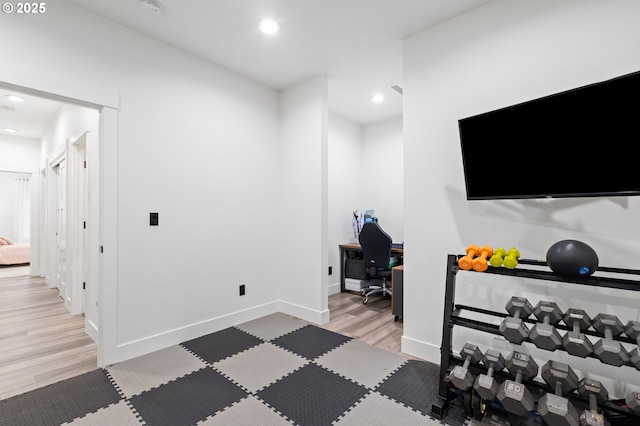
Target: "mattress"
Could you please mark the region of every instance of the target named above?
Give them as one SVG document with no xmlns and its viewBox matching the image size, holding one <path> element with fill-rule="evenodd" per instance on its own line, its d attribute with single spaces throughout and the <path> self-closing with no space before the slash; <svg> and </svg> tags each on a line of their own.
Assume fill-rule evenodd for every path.
<svg viewBox="0 0 640 426">
<path fill-rule="evenodd" d="M 23 264 L 30 263 L 30 243 L 26 242 L 20 243 L 17 242 L 10 245 L 0 245 L 0 265 L 10 265 Z"/>
</svg>

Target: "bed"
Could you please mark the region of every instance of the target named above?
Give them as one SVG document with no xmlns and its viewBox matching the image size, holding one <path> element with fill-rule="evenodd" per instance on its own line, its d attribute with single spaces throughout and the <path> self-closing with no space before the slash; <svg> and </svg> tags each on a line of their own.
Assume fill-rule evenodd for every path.
<svg viewBox="0 0 640 426">
<path fill-rule="evenodd" d="M 0 237 L 0 265 L 13 265 L 26 264 L 30 263 L 30 242 L 14 242 L 6 237 Z"/>
</svg>

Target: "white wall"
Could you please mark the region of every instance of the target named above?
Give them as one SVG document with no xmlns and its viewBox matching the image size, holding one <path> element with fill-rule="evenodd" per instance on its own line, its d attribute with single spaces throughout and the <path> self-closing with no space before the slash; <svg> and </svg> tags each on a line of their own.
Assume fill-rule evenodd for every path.
<svg viewBox="0 0 640 426">
<path fill-rule="evenodd" d="M 40 154 L 40 165 L 44 167 L 50 155 L 54 155 L 64 149 L 69 139 L 72 143 L 88 130 L 95 133 L 99 132 L 98 123 L 99 115 L 96 109 L 89 108 L 76 105 L 66 104 L 62 104 L 60 109 L 56 115 L 52 118 L 42 139 L 42 150 Z"/>
<path fill-rule="evenodd" d="M 74 163 L 76 149 L 73 144 L 84 134 L 89 133 L 85 140 L 85 147 L 88 152 L 97 152 L 99 128 L 99 112 L 95 109 L 68 104 L 61 104 L 60 108 L 48 124 L 42 139 L 42 149 L 40 155 L 41 173 L 35 176 L 42 177 L 39 191 L 47 191 L 45 195 L 40 197 L 44 204 L 38 215 L 38 239 L 32 239 L 31 252 L 38 255 L 32 258 L 32 275 L 45 276 L 48 286 L 58 286 L 55 278 L 56 262 L 56 243 L 57 198 L 52 188 L 55 184 L 54 173 L 49 162 L 66 150 L 68 176 L 69 180 L 75 180 L 79 165 Z M 72 214 L 67 218 L 76 217 L 72 206 L 80 199 L 83 205 L 87 201 L 87 210 L 81 219 L 67 221 L 67 245 L 70 249 L 68 254 L 69 264 L 67 268 L 67 294 L 63 296 L 67 302 L 68 309 L 71 295 L 80 293 L 81 282 L 85 282 L 86 292 L 85 317 L 87 321 L 87 329 L 92 337 L 97 340 L 98 309 L 96 305 L 99 279 L 96 255 L 99 244 L 97 238 L 99 219 L 97 214 L 99 197 L 95 183 L 88 191 L 86 200 L 73 191 L 74 185 L 70 185 L 67 194 L 67 211 Z M 73 238 L 78 236 L 81 222 L 85 222 L 86 230 L 89 236 L 89 248 L 85 258 L 75 256 Z M 99 173 L 97 160 L 85 156 L 89 181 L 95 181 Z M 81 260 L 86 267 L 87 276 L 83 276 L 79 273 L 80 265 L 72 269 L 71 264 Z M 73 314 L 79 313 L 78 295 L 71 311 Z"/>
<path fill-rule="evenodd" d="M 33 173 L 38 171 L 40 151 L 40 141 L 37 139 L 0 135 L 0 171 L 6 171 L 26 173 Z"/>
<path fill-rule="evenodd" d="M 639 70 L 640 58 L 635 41 L 640 39 L 640 28 L 637 24 L 640 3 L 636 1 L 522 1 L 496 0 L 463 16 L 407 39 L 404 44 L 405 220 L 405 290 L 403 351 L 439 363 L 447 253 L 462 253 L 468 244 L 518 247 L 524 257 L 544 259 L 548 248 L 557 241 L 568 238 L 578 239 L 592 246 L 599 255 L 601 265 L 640 269 L 640 198 L 503 201 L 467 202 L 465 195 L 457 122 L 461 118 Z M 571 306 L 582 307 L 593 316 L 600 312 L 616 313 L 623 321 L 639 319 L 640 293 L 520 279 L 490 279 L 479 273 L 460 273 L 455 301 L 501 311 L 511 295 L 525 295 L 535 304 L 539 300 L 556 300 L 563 310 Z M 610 368 L 594 359 L 584 360 L 554 352 L 538 351 L 527 343 L 526 347 L 539 361 L 552 356 L 570 361 L 580 373 L 607 376 L 610 394 L 621 395 L 628 380 L 640 384 L 638 372 L 628 367 Z M 479 333 L 461 331 L 454 329 L 454 352 L 466 339 L 480 343 L 483 351 L 488 345 L 510 351 L 513 346 Z M 615 140 L 611 143 L 594 149 L 616 149 Z M 624 376 L 632 372 L 633 379 Z"/>
<path fill-rule="evenodd" d="M 16 204 L 16 178 L 31 178 L 31 174 L 0 171 L 0 236 L 7 237 L 17 242 L 18 241 L 14 235 L 15 214 Z"/>
<path fill-rule="evenodd" d="M 392 238 L 394 242 L 401 243 L 404 239 L 404 181 L 402 116 L 368 125 L 363 126 L 362 156 L 363 160 L 363 197 L 366 208 L 373 208 L 381 226 Z"/>
<path fill-rule="evenodd" d="M 15 179 L 19 177 L 26 178 L 31 178 L 31 174 L 38 171 L 40 147 L 40 141 L 36 139 L 10 136 L 4 135 L 0 135 L 0 236 L 5 236 L 14 239 L 14 231 L 16 192 Z"/>
<path fill-rule="evenodd" d="M 330 114 L 329 129 L 329 265 L 333 266 L 333 275 L 329 277 L 330 294 L 340 291 L 340 270 L 338 245 L 342 243 L 356 242 L 351 225 L 351 215 L 354 210 L 365 209 L 374 209 L 382 227 L 390 234 L 395 242 L 402 242 L 404 234 L 403 141 L 401 117 L 362 126 L 354 123 L 336 114 Z"/>
<path fill-rule="evenodd" d="M 329 319 L 327 296 L 328 238 L 328 136 L 327 79 L 322 75 L 304 81 L 282 91 L 280 98 L 280 116 L 279 187 L 281 191 L 279 198 L 270 204 L 278 213 L 278 233 L 274 242 L 280 251 L 277 255 L 279 268 L 280 296 L 283 301 L 282 311 L 318 323 L 326 323 Z M 295 251 L 297 255 L 291 256 Z"/>
<path fill-rule="evenodd" d="M 282 198 L 278 168 L 279 144 L 279 97 L 277 91 L 149 39 L 60 1 L 39 20 L 22 20 L 1 16 L 0 37 L 13 40 L 0 61 L 0 82 L 5 71 L 15 69 L 15 62 L 33 71 L 45 87 L 75 87 L 83 97 L 83 87 L 96 87 L 106 93 L 116 91 L 121 101 L 117 118 L 109 114 L 110 130 L 116 122 L 116 146 L 108 146 L 103 173 L 109 180 L 109 193 L 116 188 L 116 201 L 104 206 L 113 231 L 103 236 L 110 263 L 101 308 L 107 320 L 103 363 L 113 363 L 277 310 L 280 265 L 275 262 L 284 254 L 272 249 L 280 234 L 278 218 L 285 214 L 274 200 Z M 160 227 L 149 227 L 149 212 L 159 212 Z M 238 296 L 238 284 L 247 284 L 247 296 Z M 306 256 L 308 251 L 287 251 L 287 256 Z"/>
<path fill-rule="evenodd" d="M 329 276 L 330 294 L 340 292 L 340 269 L 338 244 L 356 242 L 351 225 L 351 217 L 354 210 L 365 208 L 362 187 L 363 172 L 362 149 L 362 127 L 339 115 L 331 113 L 329 117 L 328 156 L 328 213 L 329 217 L 328 258 L 328 263 L 333 269 L 332 275 Z"/>
</svg>

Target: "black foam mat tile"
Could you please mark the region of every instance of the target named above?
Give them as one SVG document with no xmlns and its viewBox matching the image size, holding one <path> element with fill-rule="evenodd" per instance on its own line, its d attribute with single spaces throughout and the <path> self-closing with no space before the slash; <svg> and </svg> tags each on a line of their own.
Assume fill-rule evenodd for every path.
<svg viewBox="0 0 640 426">
<path fill-rule="evenodd" d="M 439 366 L 430 362 L 410 360 L 379 385 L 375 390 L 379 393 L 385 395 L 409 407 L 426 415 L 431 415 L 431 410 L 432 404 L 438 392 L 439 384 Z M 466 421 L 466 416 L 462 407 L 457 405 L 453 400 L 449 405 L 442 422 L 449 425 L 463 425 Z"/>
<path fill-rule="evenodd" d="M 110 381 L 105 371 L 101 369 L 96 370 L 7 399 L 0 401 L 0 422 L 3 426 L 46 425 L 61 424 L 116 403 L 122 398 Z"/>
<path fill-rule="evenodd" d="M 256 395 L 279 413 L 300 426 L 320 426 L 329 425 L 340 417 L 351 406 L 370 391 L 366 388 L 314 364 L 307 365 L 260 391 Z"/>
<path fill-rule="evenodd" d="M 243 351 L 264 342 L 262 340 L 236 328 L 232 327 L 220 331 L 187 341 L 180 345 L 186 348 L 210 364 L 211 364 Z"/>
<path fill-rule="evenodd" d="M 270 420 L 281 420 L 303 426 L 329 425 L 338 422 L 346 424 L 368 424 L 372 421 L 368 412 L 361 418 L 348 415 L 370 396 L 380 394 L 391 404 L 396 403 L 420 413 L 427 422 L 433 400 L 438 391 L 439 366 L 426 362 L 410 360 L 386 377 L 367 381 L 367 385 L 358 384 L 356 371 L 344 367 L 339 374 L 323 367 L 318 358 L 354 339 L 311 325 L 307 325 L 291 332 L 289 326 L 281 333 L 269 334 L 281 336 L 270 340 L 270 346 L 305 359 L 291 368 L 283 368 L 278 374 L 271 374 L 259 390 L 251 391 L 242 387 L 242 375 L 235 369 L 219 370 L 219 360 L 224 362 L 242 359 L 244 354 L 253 354 L 248 350 L 264 344 L 266 340 L 253 336 L 235 327 L 185 342 L 175 348 L 206 361 L 209 365 L 199 362 L 164 380 L 141 380 L 152 385 L 138 386 L 139 390 L 125 395 L 107 369 L 100 369 L 20 395 L 0 401 L 0 426 L 55 425 L 80 419 L 86 424 L 103 421 L 115 407 L 132 411 L 121 418 L 134 419 L 145 425 L 191 425 L 207 420 L 213 424 L 247 424 L 247 422 L 234 423 L 233 406 L 236 410 L 248 400 L 264 404 L 260 412 L 275 415 Z M 427 424 L 462 426 L 467 420 L 460 402 L 456 399 L 450 402 L 444 418 Z M 167 377 L 165 364 L 156 361 L 159 370 L 150 369 L 145 373 L 160 378 Z M 125 380 L 121 377 L 120 383 L 137 382 L 140 371 L 136 371 Z M 340 350 L 328 355 L 340 364 Z M 270 423 L 265 419 L 257 418 L 255 424 Z M 391 424 L 403 424 L 400 418 Z M 272 369 L 266 361 L 263 368 Z M 347 366 L 352 361 L 344 360 Z M 364 346 L 358 350 L 366 351 Z M 381 351 L 372 347 L 372 351 Z"/>
<path fill-rule="evenodd" d="M 131 397 L 129 401 L 147 425 L 192 425 L 239 401 L 247 395 L 245 391 L 211 368 L 205 368 L 158 387 Z"/>
<path fill-rule="evenodd" d="M 351 340 L 349 337 L 324 329 L 315 326 L 309 325 L 285 335 L 272 340 L 272 343 L 308 359 L 312 360 L 334 349 Z"/>
</svg>

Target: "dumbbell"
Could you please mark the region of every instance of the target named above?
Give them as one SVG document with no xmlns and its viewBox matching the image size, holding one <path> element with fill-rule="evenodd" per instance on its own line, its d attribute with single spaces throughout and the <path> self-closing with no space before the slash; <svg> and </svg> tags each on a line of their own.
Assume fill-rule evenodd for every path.
<svg viewBox="0 0 640 426">
<path fill-rule="evenodd" d="M 482 354 L 478 347 L 469 343 L 465 343 L 461 350 L 460 354 L 464 361 L 463 366 L 456 365 L 449 374 L 449 381 L 457 388 L 466 391 L 474 384 L 474 376 L 469 372 L 469 367 L 472 363 L 477 364 L 482 359 Z"/>
<path fill-rule="evenodd" d="M 526 340 L 529 335 L 529 330 L 523 320 L 529 317 L 533 310 L 533 309 L 530 303 L 526 298 L 513 296 L 507 303 L 506 309 L 512 317 L 506 317 L 499 326 L 500 333 L 510 342 L 519 344 Z"/>
<path fill-rule="evenodd" d="M 487 400 L 494 400 L 498 391 L 498 384 L 493 376 L 494 372 L 503 370 L 505 365 L 505 361 L 502 355 L 499 351 L 491 350 L 492 349 L 486 351 L 482 358 L 482 363 L 488 369 L 486 374 L 481 374 L 477 376 L 473 385 L 474 389 L 481 398 Z"/>
<path fill-rule="evenodd" d="M 499 388 L 496 397 L 502 404 L 505 410 L 521 417 L 534 409 L 535 402 L 535 398 L 522 382 L 534 378 L 537 374 L 538 370 L 538 366 L 533 358 L 528 354 L 518 352 L 514 352 L 508 355 L 505 364 L 510 373 L 515 376 L 515 380 L 505 380 Z"/>
<path fill-rule="evenodd" d="M 546 350 L 553 351 L 562 346 L 562 337 L 554 326 L 559 323 L 562 318 L 562 312 L 556 303 L 547 301 L 539 301 L 533 311 L 533 313 L 540 322 L 536 323 L 529 333 L 529 339 L 538 347 Z"/>
<path fill-rule="evenodd" d="M 616 366 L 620 366 L 629 362 L 629 355 L 627 351 L 621 343 L 612 338 L 618 336 L 624 331 L 624 327 L 618 317 L 613 315 L 600 313 L 593 320 L 593 328 L 599 332 L 604 334 L 604 338 L 600 339 L 594 346 L 594 354 L 604 363 Z"/>
<path fill-rule="evenodd" d="M 494 250 L 493 254 L 490 258 L 489 263 L 494 267 L 500 267 L 502 264 L 506 255 L 507 255 L 507 251 L 503 248 L 499 247 Z"/>
<path fill-rule="evenodd" d="M 573 329 L 563 336 L 563 346 L 566 351 L 572 355 L 584 358 L 589 354 L 593 352 L 593 345 L 583 332 L 591 326 L 591 319 L 585 311 L 580 309 L 570 308 L 565 313 L 563 320 L 566 325 Z"/>
<path fill-rule="evenodd" d="M 640 392 L 633 392 L 629 394 L 626 397 L 625 401 L 627 405 L 635 414 L 640 415 Z"/>
<path fill-rule="evenodd" d="M 518 264 L 518 260 L 520 256 L 520 252 L 514 247 L 512 247 L 507 253 L 506 257 L 504 259 L 503 263 L 506 268 L 510 269 L 514 269 Z"/>
<path fill-rule="evenodd" d="M 640 370 L 640 322 L 636 321 L 629 321 L 625 329 L 625 333 L 630 339 L 636 339 L 637 347 L 632 350 L 629 354 L 629 361 L 636 369 Z"/>
<path fill-rule="evenodd" d="M 547 393 L 539 399 L 537 411 L 543 419 L 546 424 L 550 426 L 579 426 L 579 414 L 576 408 L 567 398 L 563 396 L 564 392 L 570 392 L 576 389 L 579 384 L 577 375 L 568 364 L 550 360 L 542 366 L 541 375 L 544 381 L 555 390 L 555 393 Z"/>
<path fill-rule="evenodd" d="M 474 259 L 473 259 L 472 263 L 472 267 L 475 271 L 482 272 L 488 270 L 488 264 L 487 259 L 492 255 L 493 251 L 492 247 L 487 246 L 483 246 L 480 250 L 480 255 Z"/>
<path fill-rule="evenodd" d="M 471 270 L 472 268 L 473 259 L 477 256 L 480 250 L 479 246 L 473 245 L 469 245 L 466 250 L 466 256 L 461 257 L 458 261 L 459 267 L 464 270 Z"/>
<path fill-rule="evenodd" d="M 581 412 L 579 420 L 580 420 L 580 426 L 606 426 L 610 423 L 605 419 L 604 415 L 598 412 L 598 403 L 602 403 L 608 400 L 608 392 L 600 382 L 596 380 L 585 378 L 579 381 L 578 392 L 582 397 L 589 400 L 589 408 Z"/>
</svg>

